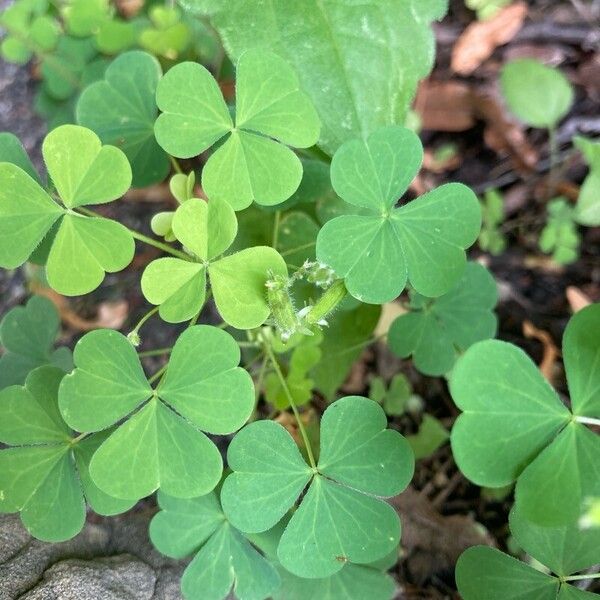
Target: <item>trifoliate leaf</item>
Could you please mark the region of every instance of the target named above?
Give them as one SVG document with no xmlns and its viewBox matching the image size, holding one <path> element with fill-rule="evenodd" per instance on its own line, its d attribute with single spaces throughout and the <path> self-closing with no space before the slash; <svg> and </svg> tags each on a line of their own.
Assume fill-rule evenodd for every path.
<svg viewBox="0 0 600 600">
<path fill-rule="evenodd" d="M 571 207 L 565 198 L 557 198 L 549 202 L 547 209 L 548 214 L 547 223 L 540 235 L 539 242 L 540 249 L 547 254 L 552 254 L 553 260 L 559 264 L 569 264 L 577 260 L 579 253 L 580 238 L 575 220 L 575 209 Z"/>
<path fill-rule="evenodd" d="M 160 486 L 168 493 L 180 497 L 190 497 L 211 491 L 220 479 L 222 467 L 221 457 L 215 446 L 199 429 L 215 434 L 232 433 L 248 419 L 254 405 L 254 388 L 249 375 L 237 366 L 240 357 L 238 346 L 226 332 L 207 326 L 196 326 L 187 329 L 179 338 L 172 352 L 166 375 L 155 391 L 149 386 L 133 347 L 125 336 L 110 330 L 99 330 L 86 334 L 75 347 L 74 358 L 76 369 L 62 383 L 60 391 L 60 410 L 67 423 L 79 431 L 100 431 L 128 416 L 126 421 L 115 430 L 95 453 L 90 465 L 91 478 L 102 491 L 119 498 L 138 498 L 148 495 Z"/>
<path fill-rule="evenodd" d="M 99 81 L 87 87 L 80 96 L 76 110 L 78 123 L 95 131 L 104 144 L 112 144 L 121 148 L 130 162 L 133 173 L 133 186 L 144 187 L 164 180 L 170 169 L 169 158 L 155 140 L 153 126 L 158 112 L 155 99 L 157 85 L 162 73 L 160 65 L 154 57 L 142 51 L 132 51 L 121 55 L 111 63 L 105 73 L 103 81 Z"/>
<path fill-rule="evenodd" d="M 405 358 L 412 354 L 415 366 L 423 373 L 434 376 L 442 375 L 451 370 L 459 353 L 463 352 L 475 342 L 494 337 L 497 327 L 497 319 L 493 311 L 497 298 L 496 285 L 492 276 L 483 266 L 477 263 L 468 263 L 462 276 L 451 290 L 444 295 L 434 299 L 429 299 L 415 293 L 411 295 L 410 311 L 399 317 L 392 323 L 388 335 L 388 342 L 392 351 L 400 357 Z"/>
<path fill-rule="evenodd" d="M 102 494 L 86 475 L 89 461 L 89 448 L 97 443 L 95 434 L 82 441 L 77 440 L 60 416 L 57 404 L 57 392 L 65 372 L 50 366 L 43 366 L 32 371 L 27 378 L 24 386 L 12 386 L 0 391 L 0 408 L 3 418 L 0 428 L 0 441 L 13 447 L 0 451 L 0 512 L 20 512 L 22 522 L 32 535 L 42 540 L 57 542 L 71 538 L 82 529 L 85 519 L 85 498 L 95 510 L 103 514 L 115 514 L 128 509 L 134 502 L 114 499 Z"/>
<path fill-rule="evenodd" d="M 249 51 L 240 57 L 237 65 L 236 110 L 235 124 L 232 119 L 216 82 L 210 73 L 199 64 L 187 62 L 175 66 L 160 81 L 157 91 L 158 106 L 163 111 L 156 121 L 155 132 L 160 145 L 172 155 L 185 158 L 199 154 L 223 138 L 223 143 L 208 160 L 202 173 L 202 184 L 209 198 L 228 201 L 237 211 L 246 208 L 254 201 L 266 205 L 274 205 L 286 200 L 297 190 L 302 174 L 301 163 L 294 153 L 283 144 L 299 147 L 309 147 L 317 141 L 319 130 L 319 121 L 310 101 L 300 89 L 297 78 L 292 69 L 278 56 L 262 51 Z"/>
<path fill-rule="evenodd" d="M 89 36 L 98 30 L 100 26 L 105 20 L 109 18 L 109 5 L 108 0 L 71 0 L 69 4 L 63 8 L 62 13 L 66 23 L 68 32 L 74 36 L 83 37 Z"/>
<path fill-rule="evenodd" d="M 449 433 L 439 420 L 429 414 L 425 414 L 421 424 L 417 433 L 406 438 L 412 449 L 417 460 L 431 456 L 436 450 L 444 444 L 449 437 Z"/>
<path fill-rule="evenodd" d="M 97 49 L 104 54 L 116 55 L 127 50 L 136 44 L 137 39 L 137 24 L 131 21 L 127 21 L 115 18 L 112 18 L 101 23 L 96 32 L 94 38 Z"/>
<path fill-rule="evenodd" d="M 194 558 L 184 571 L 181 584 L 185 598 L 202 598 L 208 600 L 223 600 L 232 590 L 238 600 L 262 600 L 272 596 L 280 585 L 280 578 L 274 567 L 253 547 L 245 536 L 227 521 L 215 493 L 191 499 L 183 500 L 167 496 L 160 490 L 158 497 L 161 510 L 152 520 L 150 526 L 150 536 L 153 543 L 161 552 L 174 558 L 181 558 L 194 554 Z"/>
<path fill-rule="evenodd" d="M 27 173 L 34 180 L 41 185 L 42 183 L 37 172 L 19 139 L 11 133 L 3 131 L 0 135 L 0 163 L 12 163 Z"/>
<path fill-rule="evenodd" d="M 500 255 L 506 247 L 507 243 L 506 238 L 500 227 L 504 220 L 504 200 L 501 194 L 497 190 L 491 189 L 486 191 L 481 205 L 482 211 L 482 229 L 479 235 L 478 243 L 481 249 L 495 256 Z"/>
<path fill-rule="evenodd" d="M 374 401 L 381 405 L 387 415 L 395 416 L 399 416 L 405 413 L 407 403 L 412 394 L 412 387 L 407 377 L 400 372 L 393 377 L 387 390 L 383 378 L 379 377 L 373 378 L 370 383 L 369 393 L 369 397 Z"/>
<path fill-rule="evenodd" d="M 589 226 L 600 226 L 600 142 L 589 140 L 578 135 L 574 139 L 574 144 L 582 153 L 590 169 L 588 174 L 581 186 L 577 202 L 575 215 L 578 223 Z"/>
<path fill-rule="evenodd" d="M 508 62 L 502 69 L 500 80 L 502 92 L 510 110 L 521 120 L 529 126 L 550 128 L 556 126 L 561 119 L 567 114 L 573 104 L 574 94 L 572 86 L 563 74 L 557 69 L 548 67 L 536 60 L 524 58 Z"/>
<path fill-rule="evenodd" d="M 84 205 L 110 202 L 124 194 L 131 182 L 131 171 L 125 155 L 115 147 L 103 145 L 92 131 L 73 125 L 66 125 L 55 129 L 46 136 L 42 150 L 49 174 L 64 206 L 60 205 L 23 170 L 14 164 L 0 162 L 0 233 L 7 242 L 0 250 L 0 267 L 14 268 L 24 263 L 43 241 L 47 255 L 47 275 L 50 286 L 60 293 L 67 295 L 79 295 L 93 290 L 102 282 L 105 272 L 115 272 L 124 268 L 132 259 L 135 248 L 130 232 L 121 224 L 102 218 L 87 217 L 71 209 Z"/>
<path fill-rule="evenodd" d="M 228 462 L 233 471 L 223 485 L 221 497 L 224 511 L 231 523 L 242 531 L 253 532 L 265 531 L 277 523 L 294 504 L 305 487 L 310 482 L 307 492 L 283 533 L 278 549 L 279 560 L 286 569 L 299 577 L 321 578 L 334 574 L 348 562 L 368 563 L 389 553 L 398 543 L 400 532 L 399 520 L 394 510 L 376 496 L 388 497 L 397 494 L 406 486 L 412 475 L 414 460 L 405 439 L 395 431 L 386 429 L 387 421 L 383 410 L 370 400 L 359 397 L 348 397 L 335 402 L 325 411 L 321 424 L 321 450 L 318 466 L 313 470 L 306 464 L 290 434 L 281 426 L 271 421 L 261 421 L 248 426 L 235 437 L 228 450 Z"/>
<path fill-rule="evenodd" d="M 54 344 L 59 328 L 59 315 L 53 303 L 49 300 L 41 296 L 32 296 L 25 306 L 19 306 L 12 309 L 6 314 L 0 323 L 0 341 L 4 349 L 4 353 L 0 359 L 0 390 L 10 385 L 23 384 L 30 371 L 43 365 L 49 364 L 67 371 L 72 368 L 72 359 L 70 349 L 63 347 L 54 350 Z"/>
<path fill-rule="evenodd" d="M 481 211 L 475 195 L 467 188 L 459 184 L 447 184 L 399 208 L 393 207 L 416 175 L 422 160 L 422 147 L 415 133 L 401 127 L 387 127 L 376 131 L 365 141 L 356 139 L 345 143 L 336 153 L 332 161 L 331 174 L 334 189 L 347 202 L 363 210 L 363 214 L 344 215 L 328 221 L 321 230 L 317 239 L 317 259 L 332 267 L 338 276 L 344 277 L 347 289 L 357 300 L 377 304 L 387 302 L 398 296 L 409 281 L 418 293 L 432 297 L 442 295 L 451 288 L 463 272 L 466 261 L 465 250 L 476 240 L 481 223 Z"/>
<path fill-rule="evenodd" d="M 458 465 L 467 477 L 479 485 L 501 487 L 516 480 L 516 503 L 524 517 L 542 525 L 555 526 L 576 522 L 584 510 L 585 499 L 600 494 L 600 468 L 597 460 L 600 450 L 600 437 L 585 426 L 585 417 L 597 416 L 597 407 L 589 395 L 597 382 L 598 336 L 594 336 L 600 305 L 591 305 L 575 316 L 565 335 L 564 350 L 568 381 L 572 387 L 574 415 L 566 408 L 535 366 L 522 351 L 512 345 L 497 341 L 486 341 L 473 345 L 457 363 L 451 378 L 451 392 L 456 403 L 464 412 L 455 423 L 452 433 L 452 448 Z M 584 350 L 580 355 L 579 339 Z"/>
<path fill-rule="evenodd" d="M 191 31 L 187 24 L 181 21 L 180 11 L 176 7 L 158 6 L 153 6 L 148 13 L 153 26 L 142 30 L 138 39 L 140 46 L 155 55 L 172 61 L 177 59 L 188 47 L 190 43 Z"/>
</svg>

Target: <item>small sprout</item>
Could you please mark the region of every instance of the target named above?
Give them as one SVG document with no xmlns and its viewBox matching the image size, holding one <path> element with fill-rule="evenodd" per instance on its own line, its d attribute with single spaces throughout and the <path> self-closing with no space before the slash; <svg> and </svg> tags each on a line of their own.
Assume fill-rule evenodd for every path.
<svg viewBox="0 0 600 600">
<path fill-rule="evenodd" d="M 141 343 L 141 339 L 137 330 L 133 330 L 127 334 L 127 338 L 131 344 L 135 347 L 138 347 Z"/>
</svg>

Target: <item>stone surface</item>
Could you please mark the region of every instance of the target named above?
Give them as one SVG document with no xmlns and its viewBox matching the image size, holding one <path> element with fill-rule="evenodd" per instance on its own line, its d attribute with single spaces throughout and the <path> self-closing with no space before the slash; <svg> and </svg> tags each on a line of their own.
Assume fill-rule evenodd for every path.
<svg viewBox="0 0 600 600">
<path fill-rule="evenodd" d="M 0 600 L 181 600 L 179 580 L 186 563 L 168 559 L 158 553 L 152 546 L 148 537 L 149 512 L 131 513 L 124 516 L 109 518 L 95 517 L 95 522 L 88 523 L 80 534 L 71 540 L 57 544 L 48 544 L 33 538 L 24 530 L 17 515 L 0 515 Z"/>
</svg>

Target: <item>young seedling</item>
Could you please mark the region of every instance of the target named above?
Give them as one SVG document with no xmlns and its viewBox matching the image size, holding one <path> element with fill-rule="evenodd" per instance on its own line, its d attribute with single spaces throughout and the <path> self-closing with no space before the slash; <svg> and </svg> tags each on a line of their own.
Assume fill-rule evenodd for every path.
<svg viewBox="0 0 600 600">
<path fill-rule="evenodd" d="M 556 263 L 565 265 L 575 262 L 579 256 L 580 237 L 577 229 L 575 209 L 571 206 L 566 198 L 557 198 L 550 201 L 547 208 L 548 214 L 548 221 L 541 233 L 539 241 L 540 248 L 544 253 L 551 254 L 553 259 Z"/>
<path fill-rule="evenodd" d="M 481 249 L 488 252 L 494 256 L 498 256 L 504 252 L 507 242 L 505 237 L 500 228 L 504 221 L 504 201 L 502 195 L 496 190 L 491 189 L 485 192 L 482 204 L 482 229 L 479 235 L 478 242 Z"/>
<path fill-rule="evenodd" d="M 574 144 L 582 153 L 590 169 L 588 174 L 581 187 L 576 207 L 576 218 L 578 223 L 588 226 L 600 226 L 600 142 L 578 136 L 574 138 Z"/>
</svg>

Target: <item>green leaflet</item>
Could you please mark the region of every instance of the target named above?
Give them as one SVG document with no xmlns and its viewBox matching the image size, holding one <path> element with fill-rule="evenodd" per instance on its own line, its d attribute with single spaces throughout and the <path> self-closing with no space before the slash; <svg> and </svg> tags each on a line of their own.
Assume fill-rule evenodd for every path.
<svg viewBox="0 0 600 600">
<path fill-rule="evenodd" d="M 356 207 L 360 214 L 342 215 L 327 222 L 320 231 L 317 240 L 317 259 L 332 267 L 338 276 L 344 277 L 347 290 L 359 300 L 377 305 L 396 298 L 409 282 L 417 292 L 430 297 L 440 296 L 448 291 L 462 274 L 466 262 L 465 251 L 476 239 L 481 225 L 481 211 L 475 195 L 462 184 L 447 184 L 399 208 L 393 208 L 418 171 L 422 158 L 422 147 L 417 136 L 406 128 L 393 126 L 380 129 L 371 134 L 366 142 L 358 139 L 347 142 L 339 148 L 332 161 L 331 174 L 334 190 L 348 203 Z"/>
<path fill-rule="evenodd" d="M 68 372 L 72 367 L 72 359 L 70 350 L 64 346 L 54 350 L 54 344 L 59 328 L 59 317 L 58 312 L 51 301 L 41 296 L 32 296 L 25 306 L 19 306 L 12 309 L 6 314 L 0 323 L 0 341 L 5 350 L 0 359 L 0 390 L 10 385 L 23 384 L 30 371 L 42 365 L 50 364 Z"/>
<path fill-rule="evenodd" d="M 468 263 L 463 274 L 454 287 L 443 296 L 431 300 L 417 294 L 411 294 L 410 312 L 397 318 L 391 325 L 388 335 L 388 342 L 393 352 L 399 356 L 405 358 L 412 354 L 415 366 L 423 373 L 434 376 L 443 375 L 451 370 L 459 353 L 464 351 L 475 342 L 494 337 L 497 329 L 497 319 L 493 311 L 497 298 L 496 284 L 490 273 L 479 263 Z"/>
<path fill-rule="evenodd" d="M 110 202 L 124 194 L 131 182 L 131 171 L 126 158 L 120 150 L 111 146 L 102 146 L 99 139 L 92 131 L 74 125 L 65 125 L 54 130 L 45 137 L 42 150 L 50 177 L 58 192 L 64 207 L 55 202 L 26 171 L 11 163 L 0 163 L 0 234 L 5 242 L 0 250 L 0 267 L 15 268 L 26 261 L 51 230 L 54 237 L 48 236 L 47 278 L 51 287 L 64 295 L 79 295 L 93 290 L 102 282 L 105 272 L 115 272 L 124 268 L 132 259 L 134 252 L 134 242 L 128 230 L 118 223 L 102 218 L 90 218 L 71 210 L 80 206 Z"/>
<path fill-rule="evenodd" d="M 572 208 L 566 198 L 559 197 L 550 201 L 547 206 L 547 222 L 540 235 L 539 242 L 540 249 L 547 254 L 552 254 L 552 259 L 559 264 L 570 264 L 577 260 L 579 253 L 580 237 L 577 230 L 576 217 L 576 209 Z"/>
<path fill-rule="evenodd" d="M 249 0 L 240 0 L 233 6 L 218 6 L 213 3 L 194 3 L 199 10 L 210 14 L 212 23 L 219 32 L 229 55 L 236 60 L 251 48 L 260 48 L 264 56 L 268 48 L 289 61 L 297 74 L 301 87 L 312 100 L 323 124 L 319 144 L 328 154 L 333 154 L 340 145 L 350 139 L 367 136 L 380 126 L 403 122 L 415 92 L 418 80 L 426 76 L 433 65 L 434 39 L 430 26 L 430 20 L 443 17 L 448 3 L 437 0 L 380 0 L 376 2 L 363 2 L 359 11 L 352 0 L 319 2 L 315 0 L 293 3 L 282 0 L 260 3 Z M 389 16 L 393 14 L 393 26 Z"/>
<path fill-rule="evenodd" d="M 508 63 L 503 67 L 500 80 L 502 92 L 510 110 L 521 120 L 529 126 L 552 128 L 567 114 L 573 104 L 574 96 L 573 88 L 567 79 L 559 70 L 548 67 L 534 59 L 517 59 Z"/>
<path fill-rule="evenodd" d="M 507 598 L 535 598 L 540 600 L 597 598 L 595 594 L 584 592 L 560 581 L 557 577 L 564 577 L 584 571 L 597 563 L 600 544 L 600 530 L 581 531 L 578 526 L 555 528 L 540 527 L 524 519 L 518 510 L 513 509 L 510 516 L 510 529 L 517 542 L 527 553 L 549 569 L 556 577 L 542 573 L 525 564 L 494 549 L 481 546 L 473 547 L 464 552 L 457 563 L 456 574 L 457 586 L 464 600 L 479 600 L 484 597 L 490 600 L 503 600 Z"/>
<path fill-rule="evenodd" d="M 90 449 L 100 443 L 105 434 L 95 434 L 82 441 L 74 442 L 74 436 L 61 417 L 57 403 L 57 392 L 64 372 L 52 366 L 41 366 L 28 375 L 24 386 L 12 386 L 0 391 L 0 407 L 3 417 L 0 427 L 0 440 L 12 447 L 0 451 L 0 512 L 20 512 L 22 522 L 32 535 L 42 540 L 57 542 L 71 538 L 82 529 L 85 519 L 85 498 L 96 512 L 108 515 L 122 512 L 131 507 L 134 502 L 112 498 L 102 493 L 90 479 L 87 473 L 90 457 Z"/>
<path fill-rule="evenodd" d="M 78 431 L 100 431 L 127 417 L 96 451 L 90 465 L 90 476 L 102 491 L 119 498 L 142 498 L 160 487 L 176 497 L 190 497 L 211 491 L 221 478 L 222 460 L 216 447 L 200 430 L 216 434 L 232 433 L 248 419 L 254 405 L 254 388 L 249 375 L 238 366 L 240 357 L 238 345 L 227 333 L 209 326 L 196 326 L 187 329 L 178 339 L 172 352 L 167 373 L 155 390 L 150 387 L 133 347 L 125 336 L 111 330 L 97 330 L 87 334 L 76 345 L 74 355 L 76 369 L 66 377 L 60 387 L 60 410 L 66 422 Z"/>
<path fill-rule="evenodd" d="M 171 226 L 174 236 L 181 242 L 190 254 L 190 261 L 177 258 L 161 258 L 150 263 L 143 273 L 141 282 L 143 294 L 149 302 L 160 306 L 160 316 L 168 322 L 179 322 L 190 319 L 199 312 L 204 303 L 206 291 L 206 280 L 208 274 L 216 305 L 223 319 L 232 326 L 241 329 L 251 329 L 264 323 L 270 312 L 266 297 L 265 284 L 271 273 L 287 277 L 287 268 L 283 259 L 275 249 L 262 246 L 250 248 L 221 258 L 220 255 L 230 247 L 237 233 L 237 222 L 234 211 L 229 204 L 222 200 L 211 200 L 207 203 L 198 199 L 189 199 L 176 210 Z"/>
<path fill-rule="evenodd" d="M 233 121 L 216 82 L 207 70 L 199 64 L 188 62 L 181 63 L 170 70 L 159 83 L 157 91 L 157 103 L 162 112 L 155 124 L 155 134 L 160 145 L 172 155 L 186 158 L 200 154 L 219 141 L 224 141 L 211 156 L 203 169 L 202 186 L 211 199 L 227 201 L 236 211 L 248 207 L 253 201 L 266 205 L 278 204 L 291 196 L 297 189 L 302 176 L 302 166 L 297 156 L 283 144 L 302 148 L 312 146 L 318 139 L 319 121 L 310 101 L 299 88 L 297 78 L 292 69 L 278 56 L 264 51 L 249 51 L 241 56 L 237 64 L 236 101 L 236 115 Z"/>
<path fill-rule="evenodd" d="M 262 600 L 270 597 L 280 584 L 280 579 L 276 570 L 249 542 L 246 537 L 231 525 L 223 513 L 217 496 L 214 492 L 202 497 L 185 500 L 169 497 L 161 491 L 158 497 L 161 510 L 152 520 L 150 527 L 150 536 L 153 544 L 163 553 L 176 559 L 196 554 L 182 576 L 182 591 L 187 599 L 202 598 L 208 600 L 220 600 L 228 595 L 232 589 L 239 600 Z"/>
<path fill-rule="evenodd" d="M 103 143 L 112 144 L 121 148 L 131 164 L 133 175 L 133 187 L 144 187 L 164 180 L 168 173 L 170 166 L 168 157 L 155 140 L 153 127 L 158 111 L 156 106 L 155 95 L 158 82 L 162 74 L 160 65 L 154 57 L 142 51 L 131 51 L 121 55 L 112 62 L 105 72 L 104 80 L 92 84 L 85 89 L 78 100 L 76 111 L 78 123 L 95 131 Z"/>
<path fill-rule="evenodd" d="M 310 483 L 306 494 L 287 525 L 278 546 L 278 558 L 285 569 L 300 577 L 321 578 L 334 574 L 348 562 L 368 563 L 386 555 L 397 545 L 400 533 L 399 521 L 394 509 L 374 496 L 387 497 L 397 494 L 406 486 L 412 475 L 414 460 L 406 440 L 396 432 L 386 429 L 387 421 L 382 409 L 370 400 L 354 396 L 338 400 L 326 410 L 321 421 L 321 449 L 318 467 L 314 471 L 305 462 L 292 438 L 284 428 L 272 421 L 261 421 L 248 426 L 235 437 L 228 450 L 228 462 L 233 471 L 223 485 L 221 498 L 224 511 L 231 523 L 244 532 L 262 532 L 275 525 L 294 504 L 305 487 Z"/>
<path fill-rule="evenodd" d="M 564 406 L 554 391 L 523 352 L 512 345 L 497 341 L 486 341 L 473 345 L 457 363 L 450 382 L 452 396 L 463 413 L 455 423 L 451 438 L 453 451 L 458 465 L 467 477 L 479 485 L 501 487 L 516 480 L 516 504 L 527 519 L 545 526 L 557 526 L 574 522 L 582 515 L 586 498 L 600 494 L 600 468 L 597 460 L 600 450 L 600 437 L 585 426 L 585 417 L 597 417 L 599 405 L 592 391 L 598 387 L 599 339 L 597 335 L 600 305 L 592 305 L 575 314 L 567 327 L 563 341 L 563 351 L 571 395 L 573 414 Z"/>
<path fill-rule="evenodd" d="M 20 140 L 14 134 L 7 132 L 2 132 L 0 135 L 0 163 L 6 162 L 14 164 L 24 171 L 33 179 L 41 185 L 42 183 L 37 172 Z"/>
<path fill-rule="evenodd" d="M 582 153 L 586 161 L 590 168 L 589 172 L 581 187 L 576 207 L 576 219 L 580 224 L 588 226 L 600 226 L 600 142 L 589 140 L 578 135 L 574 139 L 574 144 Z"/>
</svg>

